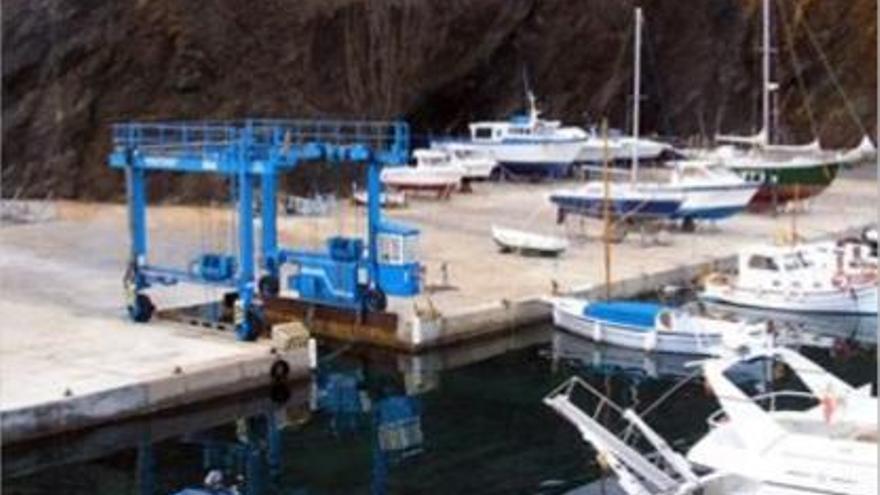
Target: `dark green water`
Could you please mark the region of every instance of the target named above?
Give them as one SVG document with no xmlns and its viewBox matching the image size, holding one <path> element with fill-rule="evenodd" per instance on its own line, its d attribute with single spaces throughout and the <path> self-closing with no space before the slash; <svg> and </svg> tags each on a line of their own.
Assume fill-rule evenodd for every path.
<svg viewBox="0 0 880 495">
<path fill-rule="evenodd" d="M 573 428 L 540 403 L 544 394 L 571 375 L 579 375 L 623 404 L 643 409 L 692 370 L 683 367 L 687 359 L 603 347 L 548 329 L 536 329 L 497 339 L 417 357 L 403 356 L 368 349 L 321 346 L 325 362 L 315 384 L 301 383 L 284 390 L 262 390 L 197 407 L 60 438 L 6 448 L 3 453 L 3 494 L 168 494 L 200 484 L 209 468 L 221 468 L 230 476 L 243 475 L 242 493 L 267 494 L 430 493 L 563 493 L 596 481 L 602 474 L 589 447 L 580 441 Z M 875 324 L 856 321 L 817 322 L 835 338 L 818 347 L 802 348 L 802 352 L 853 384 L 876 382 Z M 705 432 L 705 419 L 717 405 L 698 379 L 685 386 L 645 419 L 677 448 L 684 450 Z M 784 374 L 766 382 L 765 367 L 759 363 L 742 369 L 739 378 L 751 387 L 783 387 L 788 379 Z M 380 411 L 399 415 L 393 422 L 379 416 Z"/>
</svg>

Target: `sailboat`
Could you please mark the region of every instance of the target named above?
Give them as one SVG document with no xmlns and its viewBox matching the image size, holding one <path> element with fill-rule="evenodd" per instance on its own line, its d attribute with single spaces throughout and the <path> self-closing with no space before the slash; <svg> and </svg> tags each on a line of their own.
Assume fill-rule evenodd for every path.
<svg viewBox="0 0 880 495">
<path fill-rule="evenodd" d="M 824 150 L 817 140 L 803 145 L 772 144 L 770 132 L 770 105 L 771 93 L 778 90 L 779 86 L 770 78 L 770 0 L 763 0 L 762 115 L 762 130 L 752 136 L 718 135 L 715 140 L 722 145 L 710 150 L 683 150 L 687 156 L 715 161 L 733 170 L 745 179 L 761 186 L 750 205 L 753 209 L 765 209 L 784 204 L 794 198 L 797 187 L 800 199 L 805 199 L 819 194 L 827 188 L 836 177 L 841 166 L 858 164 L 876 156 L 876 147 L 866 135 L 856 147 L 848 150 Z"/>
<path fill-rule="evenodd" d="M 647 220 L 681 220 L 686 230 L 692 230 L 698 220 L 717 220 L 727 218 L 745 209 L 758 190 L 759 184 L 749 182 L 726 169 L 706 160 L 681 160 L 670 163 L 671 173 L 669 180 L 652 182 L 639 181 L 638 173 L 639 161 L 646 158 L 645 151 L 650 149 L 657 156 L 665 150 L 662 144 L 640 138 L 641 47 L 642 14 L 641 9 L 636 9 L 635 16 L 633 124 L 632 135 L 608 140 L 606 152 L 612 156 L 620 156 L 621 150 L 627 151 L 631 160 L 630 183 L 614 183 L 610 185 L 611 210 L 613 216 L 629 218 L 636 221 Z M 579 188 L 555 191 L 549 199 L 558 206 L 560 222 L 569 213 L 598 217 L 602 215 L 603 195 L 604 188 L 599 182 L 591 182 Z"/>
</svg>

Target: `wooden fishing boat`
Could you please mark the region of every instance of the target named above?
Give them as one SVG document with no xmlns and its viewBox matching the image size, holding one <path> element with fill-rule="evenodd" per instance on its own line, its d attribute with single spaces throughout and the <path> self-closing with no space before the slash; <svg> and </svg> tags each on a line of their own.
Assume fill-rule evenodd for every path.
<svg viewBox="0 0 880 495">
<path fill-rule="evenodd" d="M 701 299 L 740 306 L 807 313 L 877 314 L 878 298 L 878 282 L 876 261 L 865 260 L 863 264 L 854 258 L 855 246 L 844 246 L 829 252 L 825 251 L 822 244 L 790 246 L 758 246 L 742 250 L 738 256 L 738 275 L 717 273 L 709 275 L 703 282 L 704 287 L 700 295 Z"/>
</svg>

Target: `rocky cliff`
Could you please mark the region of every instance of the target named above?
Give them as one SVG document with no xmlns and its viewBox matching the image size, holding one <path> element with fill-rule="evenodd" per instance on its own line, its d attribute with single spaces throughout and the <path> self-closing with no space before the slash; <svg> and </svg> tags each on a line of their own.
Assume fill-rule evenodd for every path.
<svg viewBox="0 0 880 495">
<path fill-rule="evenodd" d="M 627 125 L 632 68 L 632 7 L 639 3 L 645 10 L 643 132 L 685 136 L 754 131 L 758 119 L 759 83 L 760 0 L 331 0 L 187 0 L 3 0 L 3 194 L 42 195 L 49 191 L 64 197 L 119 198 L 123 190 L 120 176 L 105 166 L 109 123 L 120 119 L 181 119 L 267 116 L 406 117 L 419 135 L 464 131 L 466 122 L 476 118 L 503 117 L 522 106 L 522 74 L 525 69 L 547 115 L 577 124 L 606 115 L 615 126 Z M 780 85 L 779 137 L 802 141 L 817 133 L 825 145 L 853 145 L 865 130 L 873 132 L 876 103 L 876 18 L 874 1 L 775 0 L 774 33 L 779 48 L 774 65 Z M 170 181 L 160 190 L 170 196 L 205 193 L 211 183 Z"/>
</svg>

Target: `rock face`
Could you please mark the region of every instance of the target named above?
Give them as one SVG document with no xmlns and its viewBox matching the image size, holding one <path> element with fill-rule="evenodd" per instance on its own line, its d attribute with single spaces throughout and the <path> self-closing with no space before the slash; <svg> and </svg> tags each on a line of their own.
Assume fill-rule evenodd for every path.
<svg viewBox="0 0 880 495">
<path fill-rule="evenodd" d="M 4 0 L 3 19 L 3 194 L 43 195 L 50 191 L 61 197 L 118 198 L 123 194 L 122 178 L 104 164 L 109 144 L 109 122 L 127 119 L 184 119 L 289 116 L 410 119 L 416 135 L 463 132 L 468 120 L 505 116 L 521 107 L 524 70 L 547 115 L 577 124 L 607 116 L 613 126 L 627 126 L 632 67 L 632 6 L 641 3 L 645 11 L 643 133 L 685 136 L 756 131 L 760 93 L 760 0 L 495 0 L 212 0 Z M 865 131 L 873 132 L 876 103 L 876 15 L 873 0 L 830 2 L 814 0 L 775 0 L 776 78 L 780 83 L 779 126 L 781 138 L 808 140 L 815 131 L 826 145 L 854 145 Z M 159 178 L 161 193 L 173 198 L 208 194 L 215 182 Z M 826 65 L 833 68 L 836 78 L 829 77 Z"/>
</svg>

